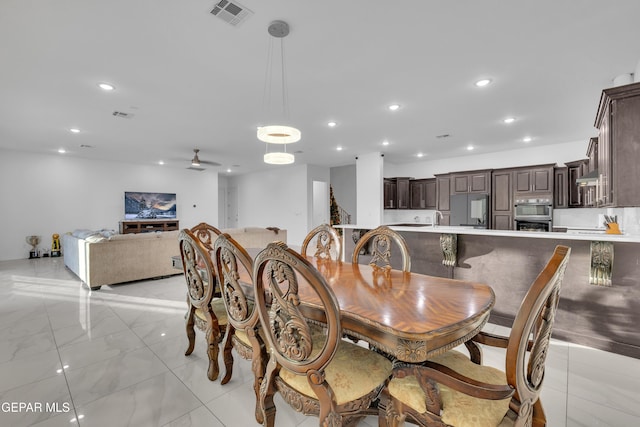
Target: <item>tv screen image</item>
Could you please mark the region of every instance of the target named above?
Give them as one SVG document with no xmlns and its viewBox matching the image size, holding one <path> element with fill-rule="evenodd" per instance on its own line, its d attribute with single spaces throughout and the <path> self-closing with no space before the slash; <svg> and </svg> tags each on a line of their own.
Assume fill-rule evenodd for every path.
<svg viewBox="0 0 640 427">
<path fill-rule="evenodd" d="M 177 219 L 176 204 L 176 193 L 132 192 L 125 192 L 125 219 Z"/>
</svg>

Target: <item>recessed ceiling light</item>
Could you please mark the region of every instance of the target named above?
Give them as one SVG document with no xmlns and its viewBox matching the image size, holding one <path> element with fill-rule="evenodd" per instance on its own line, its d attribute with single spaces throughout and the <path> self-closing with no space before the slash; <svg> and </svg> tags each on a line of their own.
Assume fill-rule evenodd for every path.
<svg viewBox="0 0 640 427">
<path fill-rule="evenodd" d="M 390 143 L 390 142 L 386 140 L 382 142 L 383 147 L 384 146 L 388 146 Z"/>
<path fill-rule="evenodd" d="M 420 152 L 419 154 L 418 152 L 416 156 L 420 158 L 424 156 L 424 154 Z"/>
<path fill-rule="evenodd" d="M 331 121 L 326 124 L 330 127 L 334 127 L 338 124 L 334 121 Z"/>
<path fill-rule="evenodd" d="M 476 81 L 475 85 L 478 87 L 483 87 L 488 85 L 493 81 L 490 79 L 483 79 Z"/>
<path fill-rule="evenodd" d="M 515 118 L 513 117 L 508 117 L 503 120 L 503 121 L 505 124 L 509 124 L 514 122 L 515 120 Z"/>
<path fill-rule="evenodd" d="M 165 164 L 164 161 L 161 160 L 157 163 L 160 165 L 164 165 Z"/>
<path fill-rule="evenodd" d="M 395 111 L 399 109 L 400 107 L 400 105 L 398 104 L 392 104 L 388 106 L 388 109 L 392 111 Z"/>
<path fill-rule="evenodd" d="M 77 128 L 71 128 L 68 130 L 72 133 L 80 133 L 80 130 Z"/>
<path fill-rule="evenodd" d="M 115 86 L 111 85 L 113 84 L 106 83 L 102 82 L 104 83 L 98 83 L 98 87 L 106 91 L 111 91 L 115 89 Z"/>
<path fill-rule="evenodd" d="M 532 140 L 532 138 L 528 136 L 523 138 L 523 142 L 531 142 Z"/>
<path fill-rule="evenodd" d="M 226 171 L 227 173 L 231 173 L 232 171 L 229 167 Z"/>
<path fill-rule="evenodd" d="M 336 149 L 338 151 L 342 151 L 343 149 L 343 147 L 341 146 L 337 146 Z"/>
<path fill-rule="evenodd" d="M 474 150 L 475 147 L 471 145 L 468 145 L 467 148 L 468 151 L 470 151 Z"/>
<path fill-rule="evenodd" d="M 62 154 L 66 153 L 66 150 L 64 148 L 60 148 L 59 150 L 58 148 L 58 153 Z"/>
</svg>

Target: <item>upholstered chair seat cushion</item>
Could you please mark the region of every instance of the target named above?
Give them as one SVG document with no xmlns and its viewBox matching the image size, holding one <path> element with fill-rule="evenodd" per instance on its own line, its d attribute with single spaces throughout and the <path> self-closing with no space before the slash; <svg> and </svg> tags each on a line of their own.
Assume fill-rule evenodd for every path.
<svg viewBox="0 0 640 427">
<path fill-rule="evenodd" d="M 211 300 L 211 307 L 217 318 L 219 325 L 227 325 L 227 315 L 223 300 L 219 298 L 215 298 Z M 206 320 L 204 312 L 200 307 L 195 310 L 195 314 L 199 319 Z"/>
<path fill-rule="evenodd" d="M 488 400 L 476 398 L 453 390 L 443 385 L 438 384 L 442 402 L 442 409 L 441 418 L 446 424 L 458 427 L 493 427 L 510 425 L 507 420 L 502 421 L 509 408 L 510 399 L 498 400 Z M 462 353 L 455 351 L 451 351 L 430 360 L 448 367 L 463 375 L 481 382 L 498 385 L 507 385 L 505 373 L 495 368 L 475 364 Z M 425 396 L 415 376 L 408 376 L 402 379 L 394 378 L 389 384 L 389 392 L 391 396 L 420 413 L 426 412 Z"/>
<path fill-rule="evenodd" d="M 348 342 L 340 341 L 336 354 L 325 370 L 327 382 L 335 393 L 336 402 L 338 405 L 361 398 L 383 383 L 391 374 L 391 362 L 381 355 L 370 350 Z M 283 368 L 280 372 L 281 379 L 291 387 L 301 393 L 312 398 L 317 398 L 309 384 L 306 376 L 296 374 Z M 314 348 L 312 355 L 321 349 L 325 339 L 323 335 L 314 333 Z"/>
</svg>

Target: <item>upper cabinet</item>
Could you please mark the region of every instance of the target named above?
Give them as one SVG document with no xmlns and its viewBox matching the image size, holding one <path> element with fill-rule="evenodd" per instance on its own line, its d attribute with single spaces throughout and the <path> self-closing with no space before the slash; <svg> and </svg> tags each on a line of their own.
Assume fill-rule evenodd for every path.
<svg viewBox="0 0 640 427">
<path fill-rule="evenodd" d="M 493 229 L 504 230 L 512 230 L 514 225 L 513 218 L 513 212 L 514 208 L 512 183 L 513 179 L 513 169 L 497 169 L 492 171 L 492 207 L 491 211 L 492 219 L 491 224 Z"/>
<path fill-rule="evenodd" d="M 598 180 L 596 194 L 596 207 L 629 207 L 640 206 L 640 191 L 638 191 L 638 182 L 640 182 L 640 127 L 640 82 L 628 85 L 605 89 L 602 93 L 594 126 L 598 129 L 597 156 L 597 166 Z"/>
<path fill-rule="evenodd" d="M 554 189 L 553 181 L 554 177 L 554 164 L 547 165 L 542 165 L 531 167 L 519 168 L 514 171 L 514 193 L 553 193 Z"/>
<path fill-rule="evenodd" d="M 451 176 L 448 174 L 444 174 L 442 175 L 436 175 L 436 209 L 442 213 L 442 218 L 439 225 L 450 225 L 450 205 L 451 183 Z"/>
<path fill-rule="evenodd" d="M 566 208 L 569 206 L 570 190 L 572 188 L 567 181 L 571 176 L 570 167 L 556 167 L 554 170 L 554 187 L 555 185 L 553 202 L 554 208 Z M 578 188 L 574 178 L 573 187 Z"/>
<path fill-rule="evenodd" d="M 489 194 L 491 191 L 491 170 L 482 170 L 480 171 L 472 171 L 456 173 L 451 174 L 451 195 L 457 194 L 478 193 Z"/>
<path fill-rule="evenodd" d="M 383 205 L 384 209 L 397 209 L 397 186 L 395 178 L 384 178 L 383 183 L 383 193 L 384 201 Z"/>
<path fill-rule="evenodd" d="M 577 180 L 586 175 L 589 171 L 589 160 L 587 159 L 564 163 L 567 165 L 567 177 L 565 185 L 567 193 L 567 207 L 583 207 L 587 206 L 585 191 L 586 187 L 577 184 Z M 556 183 L 556 188 L 560 190 L 562 189 L 561 184 Z"/>
<path fill-rule="evenodd" d="M 410 178 L 384 178 L 383 185 L 384 209 L 408 209 L 410 202 Z"/>
<path fill-rule="evenodd" d="M 436 181 L 435 177 L 430 179 L 419 179 L 410 181 L 410 209 L 436 209 Z"/>
</svg>

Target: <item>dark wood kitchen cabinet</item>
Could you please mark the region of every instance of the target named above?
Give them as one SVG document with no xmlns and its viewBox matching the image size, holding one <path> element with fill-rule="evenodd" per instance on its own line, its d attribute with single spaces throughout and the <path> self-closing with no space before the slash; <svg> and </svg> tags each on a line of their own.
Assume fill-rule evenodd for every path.
<svg viewBox="0 0 640 427">
<path fill-rule="evenodd" d="M 478 171 L 471 171 L 451 174 L 451 195 L 456 194 L 479 193 L 489 194 L 491 189 L 491 170 L 480 170 Z"/>
<path fill-rule="evenodd" d="M 586 203 L 584 194 L 587 187 L 581 186 L 576 183 L 577 180 L 588 173 L 589 159 L 584 159 L 571 162 L 566 162 L 567 172 L 566 186 L 567 188 L 567 207 L 582 207 L 586 206 Z M 555 187 L 558 187 L 557 182 Z"/>
<path fill-rule="evenodd" d="M 436 209 L 436 178 L 431 178 L 429 179 L 419 179 L 410 181 L 410 209 Z"/>
<path fill-rule="evenodd" d="M 436 199 L 437 197 L 436 209 L 442 213 L 443 217 L 440 221 L 440 225 L 450 225 L 450 205 L 451 183 L 451 178 L 450 174 L 444 174 L 442 175 L 436 175 Z"/>
<path fill-rule="evenodd" d="M 595 126 L 598 130 L 597 155 L 597 170 L 599 177 L 596 194 L 596 207 L 633 207 L 640 206 L 640 192 L 637 187 L 640 180 L 640 126 L 640 83 L 625 85 L 603 90 L 601 97 L 595 122 Z"/>
<path fill-rule="evenodd" d="M 499 169 L 492 172 L 492 194 L 491 198 L 492 204 L 491 214 L 492 220 L 491 224 L 493 229 L 502 230 L 511 230 L 514 228 L 513 213 L 514 207 L 512 181 L 514 169 Z"/>
<path fill-rule="evenodd" d="M 555 208 L 566 208 L 570 205 L 568 203 L 570 188 L 570 184 L 568 183 L 569 175 L 568 171 L 569 167 L 555 167 L 554 170 L 554 179 L 553 206 Z M 574 181 L 574 186 L 575 186 L 575 178 Z"/>
<path fill-rule="evenodd" d="M 553 193 L 554 187 L 553 183 L 554 173 L 554 168 L 555 164 L 548 164 L 546 165 L 540 165 L 532 167 L 520 168 L 515 169 L 514 174 L 514 191 L 516 194 L 521 193 Z"/>
<path fill-rule="evenodd" d="M 397 209 L 397 187 L 396 180 L 392 178 L 383 178 L 383 194 L 384 200 L 383 205 L 384 209 Z"/>
<path fill-rule="evenodd" d="M 409 209 L 410 205 L 410 178 L 396 178 L 397 188 L 397 203 L 398 209 Z"/>
<path fill-rule="evenodd" d="M 410 205 L 410 178 L 406 177 L 398 177 L 394 178 L 383 178 L 383 185 L 384 209 L 409 209 Z"/>
<path fill-rule="evenodd" d="M 592 137 L 589 141 L 587 152 L 588 161 L 587 164 L 587 173 L 597 173 L 598 163 L 598 137 Z M 583 203 L 584 207 L 591 207 L 595 206 L 596 202 L 596 185 L 591 185 L 582 187 Z"/>
</svg>

